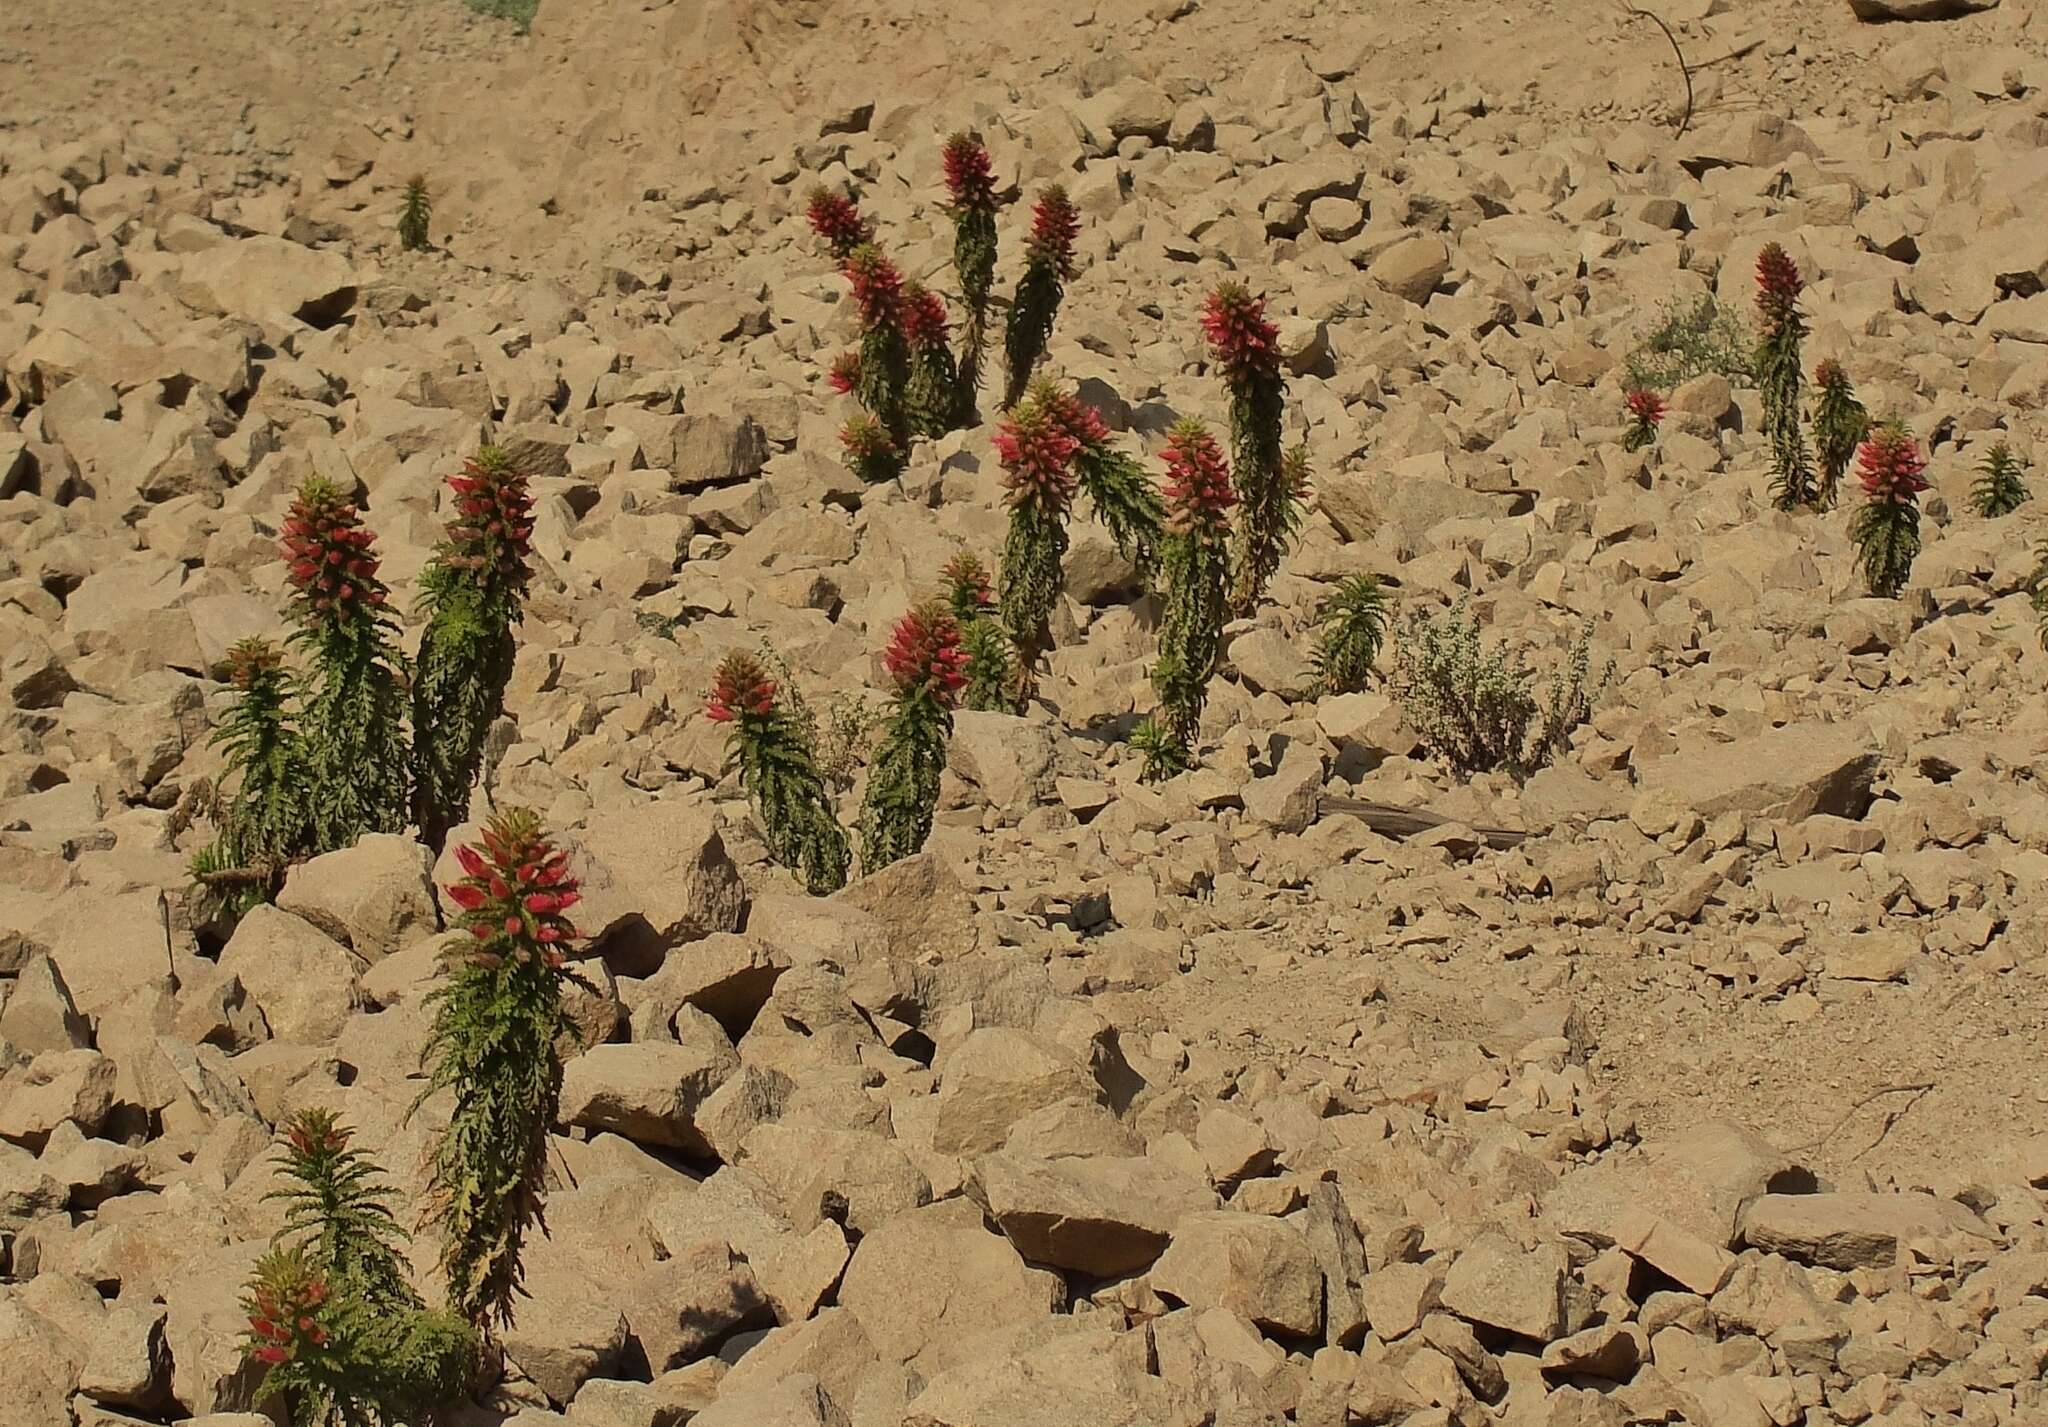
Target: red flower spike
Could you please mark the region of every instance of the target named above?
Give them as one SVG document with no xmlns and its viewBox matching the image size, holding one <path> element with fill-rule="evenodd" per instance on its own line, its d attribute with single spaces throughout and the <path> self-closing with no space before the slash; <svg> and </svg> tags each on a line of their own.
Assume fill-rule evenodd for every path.
<svg viewBox="0 0 2048 1427">
<path fill-rule="evenodd" d="M 529 575 L 532 499 L 526 474 L 516 469 L 503 449 L 487 445 L 465 463 L 462 474 L 448 477 L 456 519 L 452 520 L 438 558 L 448 567 L 479 572 L 487 581 L 515 590 L 523 590 Z"/>
<path fill-rule="evenodd" d="M 733 651 L 722 660 L 715 673 L 706 711 L 710 718 L 718 722 L 729 722 L 743 716 L 764 717 L 775 711 L 777 689 L 756 657 L 742 651 Z M 571 883 L 563 890 L 572 890 L 575 884 Z"/>
<path fill-rule="evenodd" d="M 851 394 L 858 386 L 861 374 L 861 364 L 858 352 L 849 350 L 841 353 L 833 360 L 827 375 L 827 383 L 835 393 L 841 395 Z"/>
<path fill-rule="evenodd" d="M 478 847 L 458 848 L 458 858 L 469 875 L 446 889 L 450 900 L 460 911 L 458 925 L 468 931 L 475 944 L 467 957 L 474 965 L 491 971 L 508 964 L 547 964 L 547 947 L 575 939 L 577 930 L 560 916 L 579 889 L 577 880 L 560 871 L 562 857 L 544 837 L 537 816 L 523 809 L 507 809 L 487 824 Z"/>
<path fill-rule="evenodd" d="M 928 691 L 943 707 L 950 708 L 965 679 L 966 652 L 962 646 L 960 627 L 949 610 L 940 602 L 932 601 L 911 610 L 898 622 L 882 658 L 885 669 L 901 693 L 913 695 Z"/>
<path fill-rule="evenodd" d="M 994 605 L 995 597 L 988 571 L 978 557 L 969 552 L 961 552 L 952 557 L 942 569 L 941 578 L 954 596 L 956 614 L 963 605 L 975 610 L 985 609 Z"/>
<path fill-rule="evenodd" d="M 904 297 L 904 281 L 897 266 L 870 244 L 858 248 L 847 257 L 843 265 L 843 274 L 848 282 L 864 328 L 870 328 L 901 323 Z"/>
<path fill-rule="evenodd" d="M 384 587 L 377 578 L 378 560 L 373 551 L 374 535 L 362 525 L 356 505 L 344 498 L 339 487 L 323 478 L 313 477 L 302 483 L 280 532 L 288 577 L 300 607 L 319 617 L 312 622 L 334 629 L 354 624 L 368 616 L 368 609 L 384 602 Z M 329 572 L 339 572 L 348 578 L 338 581 Z"/>
<path fill-rule="evenodd" d="M 1277 327 L 1265 319 L 1265 298 L 1253 295 L 1243 283 L 1228 280 L 1217 287 L 1206 303 L 1200 322 L 1213 357 L 1224 370 L 1233 387 L 1251 379 L 1277 374 L 1280 364 Z"/>
<path fill-rule="evenodd" d="M 1666 414 L 1666 405 L 1659 394 L 1649 389 L 1633 389 L 1626 393 L 1626 408 L 1636 420 L 1651 426 L 1658 425 Z"/>
<path fill-rule="evenodd" d="M 947 342 L 948 322 L 944 299 L 919 283 L 911 282 L 905 289 L 901 312 L 901 319 L 905 337 L 913 349 L 922 351 L 945 347 Z"/>
<path fill-rule="evenodd" d="M 1052 267 L 1062 279 L 1073 277 L 1073 248 L 1079 232 L 1079 218 L 1063 186 L 1054 184 L 1047 187 L 1034 207 L 1032 229 L 1025 243 L 1027 260 L 1034 265 Z"/>
<path fill-rule="evenodd" d="M 1080 444 L 1049 413 L 1034 402 L 1026 401 L 1014 408 L 1002 419 L 992 441 L 1004 470 L 1007 501 L 1012 507 L 1035 504 L 1046 514 L 1055 516 L 1067 510 L 1076 489 L 1076 477 L 1070 465 Z"/>
<path fill-rule="evenodd" d="M 951 202 L 956 209 L 993 211 L 996 205 L 991 161 L 987 150 L 979 141 L 965 133 L 955 133 L 946 142 L 941 155 L 945 182 Z"/>
<path fill-rule="evenodd" d="M 1034 378 L 1029 390 L 1030 400 L 1075 441 L 1080 450 L 1094 451 L 1107 444 L 1110 435 L 1098 411 L 1080 400 L 1077 394 L 1061 387 L 1048 377 Z"/>
<path fill-rule="evenodd" d="M 1173 426 L 1163 452 L 1167 473 L 1162 492 L 1168 515 L 1167 528 L 1178 535 L 1201 531 L 1220 533 L 1225 529 L 1230 508 L 1236 503 L 1227 461 L 1213 436 L 1199 420 L 1186 419 Z"/>
<path fill-rule="evenodd" d="M 1832 359 L 1823 359 L 1814 369 L 1813 379 L 1816 386 L 1822 388 L 1836 388 L 1846 383 L 1846 374 L 1838 362 Z"/>
<path fill-rule="evenodd" d="M 1758 305 L 1767 315 L 1788 312 L 1803 290 L 1803 280 L 1795 263 L 1780 244 L 1773 242 L 1764 246 L 1758 254 L 1756 272 L 1759 289 Z"/>
<path fill-rule="evenodd" d="M 835 257 L 843 259 L 855 249 L 872 241 L 872 231 L 852 199 L 819 186 L 812 189 L 808 197 L 806 216 L 813 231 L 826 242 Z"/>
<path fill-rule="evenodd" d="M 1870 500 L 1875 503 L 1898 505 L 1916 505 L 1918 493 L 1930 487 L 1923 477 L 1926 463 L 1914 438 L 1901 425 L 1889 424 L 1878 428 L 1858 449 L 1858 478 Z"/>
</svg>

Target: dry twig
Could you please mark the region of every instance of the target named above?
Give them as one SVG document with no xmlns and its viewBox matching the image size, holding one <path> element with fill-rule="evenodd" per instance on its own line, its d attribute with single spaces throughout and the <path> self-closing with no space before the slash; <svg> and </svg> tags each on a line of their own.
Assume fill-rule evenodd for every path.
<svg viewBox="0 0 2048 1427">
<path fill-rule="evenodd" d="M 1664 33 L 1674 52 L 1686 88 L 1686 104 L 1675 137 L 1683 136 L 1687 132 L 1694 110 L 1695 97 L 1691 69 L 1672 29 L 1661 17 L 1647 10 L 1641 9 L 1621 0 L 1622 13 L 1626 19 L 1646 18 L 1651 21 Z"/>
</svg>

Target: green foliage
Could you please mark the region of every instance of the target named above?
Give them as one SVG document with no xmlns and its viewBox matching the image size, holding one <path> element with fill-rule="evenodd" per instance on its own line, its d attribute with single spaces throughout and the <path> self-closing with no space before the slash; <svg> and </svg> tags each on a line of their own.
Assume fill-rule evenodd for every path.
<svg viewBox="0 0 2048 1427">
<path fill-rule="evenodd" d="M 1166 777 L 1192 764 L 1207 690 L 1220 656 L 1231 574 L 1229 512 L 1236 499 L 1230 487 L 1231 470 L 1205 425 L 1190 418 L 1175 425 L 1165 446 L 1167 526 L 1162 548 L 1159 653 L 1149 674 L 1160 706 L 1137 745 L 1146 757 L 1146 778 Z"/>
<path fill-rule="evenodd" d="M 1104 443 L 1084 443 L 1075 453 L 1074 468 L 1080 489 L 1088 494 L 1096 516 L 1110 534 L 1120 554 L 1131 561 L 1148 584 L 1152 580 L 1159 557 L 1165 513 L 1158 491 L 1141 461 Z"/>
<path fill-rule="evenodd" d="M 430 1078 L 421 1099 L 438 1092 L 451 1097 L 448 1123 L 432 1152 L 427 1187 L 429 1216 L 442 1230 L 441 1262 L 451 1310 L 473 1326 L 512 1323 L 524 1237 L 542 1213 L 548 1132 L 557 1117 L 563 1070 L 559 1047 L 576 1033 L 563 1000 L 564 985 L 578 979 L 568 967 L 563 952 L 577 932 L 561 915 L 578 897 L 563 856 L 548 843 L 533 812 L 514 807 L 491 818 L 479 847 L 460 847 L 456 856 L 467 875 L 447 893 L 462 911 L 456 935 L 442 952 L 448 977 L 429 999 L 435 1013 L 424 1052 Z"/>
<path fill-rule="evenodd" d="M 1990 448 L 1979 468 L 1979 476 L 1972 489 L 1971 502 L 1975 513 L 1986 518 L 1997 518 L 2013 512 L 2031 497 L 2023 478 L 2024 468 L 2005 441 L 2000 441 Z"/>
<path fill-rule="evenodd" d="M 274 895 L 288 865 L 313 850 L 312 791 L 306 748 L 291 725 L 292 682 L 276 647 L 261 639 L 246 639 L 229 650 L 227 673 L 238 693 L 222 725 L 209 740 L 223 751 L 232 788 L 219 803 L 219 841 L 194 856 L 190 868 L 201 922 L 223 915 L 233 919 Z"/>
<path fill-rule="evenodd" d="M 956 427 L 968 424 L 973 418 L 989 336 L 989 308 L 998 248 L 994 208 L 974 206 L 955 208 L 954 262 L 966 312 L 957 360 L 953 422 Z"/>
<path fill-rule="evenodd" d="M 408 250 L 422 250 L 428 247 L 432 205 L 424 176 L 416 176 L 409 180 L 403 192 L 397 226 L 397 233 L 402 247 Z"/>
<path fill-rule="evenodd" d="M 921 850 L 931 831 L 953 721 L 949 709 L 928 694 L 902 698 L 885 723 L 884 732 L 871 763 L 861 811 L 861 863 L 864 873 L 873 873 L 895 861 Z"/>
<path fill-rule="evenodd" d="M 997 589 L 999 612 L 1017 663 L 1016 700 L 1026 702 L 1035 688 L 1035 666 L 1051 645 L 1050 621 L 1062 587 L 1064 558 L 1069 542 L 1064 519 L 1034 504 L 1013 505 Z"/>
<path fill-rule="evenodd" d="M 1816 452 L 1820 465 L 1819 480 L 1815 495 L 1816 505 L 1825 508 L 1835 501 L 1840 484 L 1870 426 L 1870 417 L 1864 405 L 1856 398 L 1845 371 L 1839 364 L 1828 360 L 1817 367 L 1814 380 L 1818 390 L 1812 419 Z"/>
<path fill-rule="evenodd" d="M 1188 744 L 1175 737 L 1157 716 L 1144 718 L 1133 728 L 1130 738 L 1130 746 L 1141 755 L 1142 763 L 1141 780 L 1147 782 L 1161 782 L 1188 770 L 1191 765 L 1191 751 Z"/>
<path fill-rule="evenodd" d="M 1804 327 L 1794 314 L 1761 340 L 1754 364 L 1763 401 L 1763 429 L 1771 443 L 1773 462 L 1772 492 L 1778 509 L 1787 510 L 1815 502 L 1817 494 L 1801 416 L 1801 392 L 1803 381 L 1800 347 Z"/>
<path fill-rule="evenodd" d="M 1544 766 L 1566 745 L 1569 732 L 1587 717 L 1591 700 L 1612 674 L 1612 663 L 1598 683 L 1588 688 L 1591 621 L 1553 678 L 1548 703 L 1540 708 L 1530 688 L 1534 677 L 1522 652 L 1484 647 L 1478 622 L 1464 600 L 1450 610 L 1433 616 L 1419 611 L 1411 617 L 1397 646 L 1397 693 L 1407 718 L 1429 750 L 1446 761 L 1460 777 L 1499 769 L 1520 780 Z"/>
<path fill-rule="evenodd" d="M 1658 323 L 1625 362 L 1626 388 L 1667 392 L 1694 377 L 1709 373 L 1720 374 L 1733 384 L 1748 384 L 1752 378 L 1751 362 L 1756 340 L 1740 314 L 1720 306 L 1710 293 L 1688 306 L 1674 300 L 1667 305 Z"/>
<path fill-rule="evenodd" d="M 519 34 L 524 35 L 530 32 L 531 25 L 539 7 L 540 0 L 464 0 L 468 7 L 477 14 L 493 19 L 513 21 Z"/>
<path fill-rule="evenodd" d="M 778 696 L 779 690 L 752 656 L 737 652 L 723 660 L 715 677 L 708 712 L 713 719 L 728 725 L 728 767 L 737 773 L 758 814 L 771 857 L 800 876 L 812 895 L 826 895 L 845 886 L 851 858 L 846 836 L 836 819 L 827 787 L 814 755 L 811 735 L 817 725 L 799 698 L 789 707 Z"/>
<path fill-rule="evenodd" d="M 1382 646 L 1388 622 L 1387 601 L 1376 576 L 1365 574 L 1348 577 L 1319 608 L 1320 631 L 1312 662 L 1320 687 L 1335 694 L 1363 690 Z"/>
<path fill-rule="evenodd" d="M 1024 394 L 1031 377 L 1046 350 L 1064 292 L 1064 283 L 1073 276 L 1073 247 L 1079 221 L 1062 185 L 1047 185 L 1034 209 L 1032 232 L 1026 243 L 1026 266 L 1013 295 L 1004 331 L 1007 376 L 1003 408 L 1015 407 Z"/>
<path fill-rule="evenodd" d="M 1895 598 L 1904 590 L 1921 545 L 1918 507 L 1910 503 L 1873 500 L 1859 507 L 1852 518 L 1849 533 L 1857 548 L 1857 564 L 1870 593 L 1876 598 Z"/>
<path fill-rule="evenodd" d="M 998 619 L 988 614 L 963 622 L 963 647 L 967 653 L 966 680 L 960 699 L 964 707 L 975 711 L 1008 712 L 1012 710 L 1018 675 L 1008 636 Z"/>
<path fill-rule="evenodd" d="M 1269 579 L 1276 572 L 1301 515 L 1300 493 L 1306 489 L 1306 451 L 1298 451 L 1296 468 L 1290 472 L 1281 444 L 1281 422 L 1285 393 L 1284 380 L 1277 370 L 1230 392 L 1230 462 L 1240 507 L 1234 528 L 1233 573 L 1230 608 L 1235 617 L 1248 617 L 1263 597 Z"/>
<path fill-rule="evenodd" d="M 2044 652 L 2048 652 L 2048 538 L 2044 538 L 2036 548 L 2036 569 L 2029 583 L 2030 601 L 2037 617 L 2039 642 Z"/>
<path fill-rule="evenodd" d="M 942 341 L 921 346 L 914 354 L 904 395 L 905 414 L 910 428 L 917 435 L 936 437 L 954 429 L 960 379 L 953 355 Z"/>
</svg>

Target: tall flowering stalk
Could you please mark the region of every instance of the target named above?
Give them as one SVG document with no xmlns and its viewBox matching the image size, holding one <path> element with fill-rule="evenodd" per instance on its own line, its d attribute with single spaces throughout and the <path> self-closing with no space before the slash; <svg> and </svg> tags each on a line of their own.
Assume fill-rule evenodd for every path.
<svg viewBox="0 0 2048 1427">
<path fill-rule="evenodd" d="M 826 895 L 845 886 L 851 861 L 847 840 L 833 813 L 830 797 L 803 729 L 780 701 L 777 686 L 754 656 L 737 650 L 724 658 L 716 672 L 706 710 L 708 718 L 728 726 L 728 763 L 737 773 L 760 819 L 770 853 L 778 863 L 797 873 L 813 895 Z"/>
<path fill-rule="evenodd" d="M 966 660 L 964 667 L 965 683 L 960 694 L 960 705 L 976 711 L 1006 711 L 1010 706 L 1016 675 L 1009 640 L 1001 622 L 989 574 L 979 558 L 965 551 L 953 557 L 942 571 L 948 605 L 960 628 Z"/>
<path fill-rule="evenodd" d="M 1815 496 L 1816 505 L 1824 509 L 1834 503 L 1842 480 L 1871 424 L 1867 410 L 1855 396 L 1846 371 L 1836 361 L 1824 360 L 1814 369 L 1814 384 L 1817 390 L 1813 419 L 1816 453 L 1821 467 Z"/>
<path fill-rule="evenodd" d="M 288 865 L 312 851 L 312 790 L 305 746 L 292 724 L 292 683 L 279 648 L 258 637 L 240 641 L 229 650 L 226 675 L 235 692 L 234 703 L 210 742 L 222 748 L 232 786 L 219 800 L 219 838 L 193 858 L 190 869 L 202 922 L 223 914 L 233 919 L 276 894 Z"/>
<path fill-rule="evenodd" d="M 424 175 L 415 175 L 406 184 L 402 194 L 400 211 L 396 226 L 401 247 L 407 250 L 423 250 L 429 246 L 429 228 L 432 206 Z"/>
<path fill-rule="evenodd" d="M 388 591 L 379 577 L 373 535 L 363 524 L 356 506 L 331 482 L 316 475 L 302 484 L 282 529 L 293 616 L 299 627 L 292 640 L 309 657 L 311 691 L 300 722 L 306 746 L 314 848 L 325 852 L 349 846 L 367 832 L 401 833 L 409 817 L 410 752 L 406 735 L 406 665 L 395 643 L 395 623 L 387 607 Z"/>
<path fill-rule="evenodd" d="M 814 233 L 825 242 L 835 262 L 843 264 L 855 250 L 874 241 L 874 229 L 861 214 L 855 201 L 848 196 L 817 185 L 807 195 L 807 220 Z"/>
<path fill-rule="evenodd" d="M 1654 444 L 1659 426 L 1666 412 L 1666 406 L 1660 394 L 1648 388 L 1637 388 L 1626 393 L 1626 405 L 1632 422 L 1623 442 L 1624 450 L 1631 452 L 1642 450 Z"/>
<path fill-rule="evenodd" d="M 2013 512 L 2031 497 L 2023 478 L 2024 467 L 2012 452 L 2008 443 L 2001 441 L 1991 447 L 1980 465 L 1978 477 L 1972 488 L 1971 505 L 1976 514 L 1988 518 L 1996 518 Z"/>
<path fill-rule="evenodd" d="M 1807 331 L 1798 305 L 1804 282 L 1795 263 L 1780 245 L 1773 241 L 1760 250 L 1756 268 L 1760 333 L 1755 368 L 1763 403 L 1764 430 L 1772 444 L 1774 471 L 1772 487 L 1777 507 L 1787 510 L 1815 501 L 1817 494 L 1801 419 L 1802 358 L 1800 345 Z"/>
<path fill-rule="evenodd" d="M 911 350 L 905 327 L 906 293 L 901 271 L 871 244 L 863 244 L 849 255 L 842 266 L 862 329 L 853 391 L 863 407 L 882 425 L 899 457 L 908 454 L 913 425 L 906 402 L 911 370 Z"/>
<path fill-rule="evenodd" d="M 862 867 L 869 874 L 922 849 L 931 829 L 953 723 L 952 712 L 966 679 L 967 657 L 959 624 L 943 601 L 931 601 L 908 612 L 896 626 L 882 660 L 895 689 L 895 700 L 868 774 L 861 817 Z"/>
<path fill-rule="evenodd" d="M 1896 598 L 1903 589 L 1920 548 L 1918 494 L 1929 487 L 1924 478 L 1925 462 L 1914 439 L 1903 425 L 1893 422 L 1878 427 L 1858 450 L 1858 478 L 1867 500 L 1852 519 L 1850 534 L 1858 548 L 1858 561 L 1871 594 L 1881 598 Z"/>
<path fill-rule="evenodd" d="M 1302 494 L 1286 472 L 1281 430 L 1285 391 L 1276 327 L 1265 319 L 1265 300 L 1232 280 L 1219 285 L 1206 304 L 1201 321 L 1210 354 L 1224 380 L 1230 399 L 1231 462 L 1241 509 L 1237 520 L 1231 610 L 1239 618 L 1255 609 L 1286 551 L 1287 543 L 1302 519 Z"/>
<path fill-rule="evenodd" d="M 1026 703 L 1035 691 L 1036 664 L 1050 646 L 1050 620 L 1062 585 L 1064 556 L 1068 546 L 1066 522 L 1077 483 L 1071 466 L 1078 444 L 1052 413 L 1027 400 L 1012 407 L 992 439 L 1002 466 L 1010 519 L 999 579 L 998 595 L 1001 617 L 1017 657 L 1017 704 Z"/>
<path fill-rule="evenodd" d="M 954 232 L 954 262 L 966 314 L 961 335 L 953 416 L 954 425 L 966 425 L 973 417 L 988 338 L 988 311 L 997 257 L 997 202 L 989 153 L 979 141 L 966 133 L 956 133 L 948 139 L 941 154 Z"/>
<path fill-rule="evenodd" d="M 487 445 L 448 482 L 455 510 L 442 543 L 420 575 L 426 623 L 412 692 L 414 816 L 422 841 L 438 853 L 450 830 L 466 819 L 488 729 L 500 715 L 517 654 L 513 630 L 520 621 L 531 570 L 532 501 L 527 479 L 502 448 Z"/>
<path fill-rule="evenodd" d="M 513 1322 L 523 1240 L 530 1227 L 542 1223 L 547 1135 L 557 1116 L 563 1068 L 558 1048 L 575 1030 L 563 1000 L 565 983 L 578 980 L 565 957 L 580 934 L 566 915 L 580 899 L 579 885 L 531 810 L 509 807 L 491 818 L 477 844 L 457 847 L 463 878 L 444 889 L 458 911 L 457 930 L 443 954 L 448 979 L 432 996 L 434 1015 L 424 1054 L 429 1066 L 428 1094 L 445 1091 L 453 1098 L 448 1123 L 431 1153 L 427 1188 L 429 1217 L 442 1231 L 441 1263 L 451 1310 L 480 1330 Z"/>
<path fill-rule="evenodd" d="M 477 1347 L 467 1324 L 447 1312 L 428 1309 L 410 1282 L 403 1256 L 404 1234 L 390 1210 L 381 1172 L 325 1110 L 306 1110 L 289 1121 L 277 1164 L 285 1185 L 266 1197 L 284 1201 L 284 1220 L 243 1299 L 250 1323 L 244 1353 L 267 1368 L 265 1396 L 283 1395 L 298 1424 L 397 1424 L 416 1421 L 462 1392 Z"/>
<path fill-rule="evenodd" d="M 1219 657 L 1230 579 L 1230 511 L 1239 501 L 1232 487 L 1229 464 L 1205 425 L 1190 418 L 1175 425 L 1164 450 L 1166 522 L 1161 564 L 1163 592 L 1159 655 L 1150 676 L 1159 700 L 1159 711 L 1136 730 L 1132 739 L 1144 758 L 1144 775 L 1149 781 L 1167 778 L 1191 766 L 1207 689 Z"/>
<path fill-rule="evenodd" d="M 1004 346 L 1008 370 L 1003 407 L 1012 407 L 1022 399 L 1034 370 L 1044 354 L 1064 291 L 1064 284 L 1074 276 L 1074 245 L 1078 235 L 1079 217 L 1062 185 L 1047 185 L 1034 207 L 1032 229 L 1025 246 L 1026 267 L 1016 289 L 1006 323 Z"/>
<path fill-rule="evenodd" d="M 909 425 L 916 434 L 937 437 L 954 428 L 958 394 L 959 374 L 948 341 L 948 318 L 942 297 L 914 281 L 903 290 L 902 325 L 910 356 L 910 372 L 904 397 Z"/>
<path fill-rule="evenodd" d="M 1135 564 L 1148 583 L 1155 567 L 1165 513 L 1161 500 L 1141 460 L 1113 447 L 1106 427 L 1097 411 L 1048 377 L 1038 377 L 1027 387 L 1029 401 L 1048 415 L 1076 444 L 1070 462 L 1080 490 L 1088 495 L 1097 518 L 1109 532 L 1120 553 Z"/>
</svg>

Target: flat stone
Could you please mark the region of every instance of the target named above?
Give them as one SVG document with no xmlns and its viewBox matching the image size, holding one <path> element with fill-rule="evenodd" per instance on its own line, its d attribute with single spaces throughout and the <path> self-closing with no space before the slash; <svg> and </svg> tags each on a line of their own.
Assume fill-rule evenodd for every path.
<svg viewBox="0 0 2048 1427">
<path fill-rule="evenodd" d="M 1747 1207 L 1742 1219 L 1741 1236 L 1747 1245 L 1803 1262 L 1840 1270 L 1889 1266 L 1896 1261 L 1900 1243 L 1915 1239 L 1939 1240 L 1959 1235 L 1986 1242 L 1996 1241 L 1994 1232 L 1962 1204 L 1923 1193 L 1888 1193 L 1773 1194 L 1762 1196 Z"/>
</svg>

